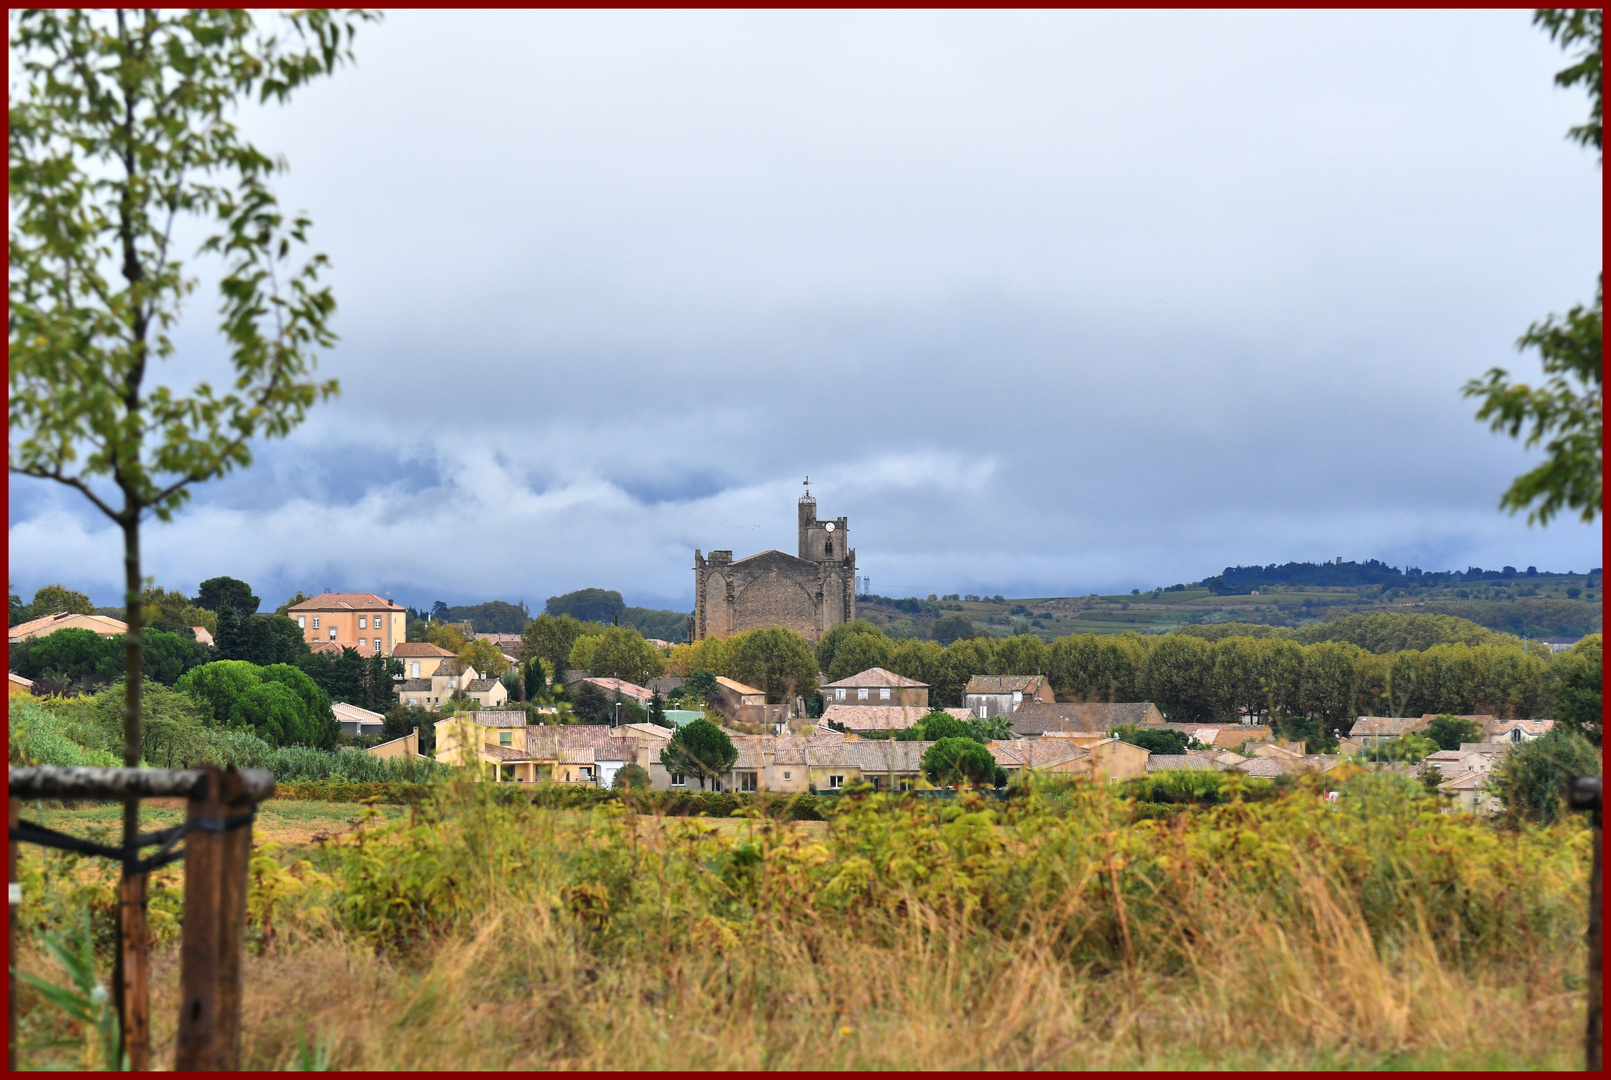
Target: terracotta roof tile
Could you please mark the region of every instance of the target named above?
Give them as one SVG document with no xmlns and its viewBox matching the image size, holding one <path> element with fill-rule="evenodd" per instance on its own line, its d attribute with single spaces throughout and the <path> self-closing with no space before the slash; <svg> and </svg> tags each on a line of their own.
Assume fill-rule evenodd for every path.
<svg viewBox="0 0 1611 1080">
<path fill-rule="evenodd" d="M 998 676 L 976 675 L 970 678 L 964 690 L 965 694 L 1002 694 L 1017 691 L 1027 694 L 1034 692 L 1045 679 L 1045 675 L 1014 675 Z"/>
<path fill-rule="evenodd" d="M 295 612 L 350 611 L 380 610 L 402 612 L 407 611 L 403 607 L 390 603 L 373 593 L 324 593 L 292 606 L 287 610 Z"/>
<path fill-rule="evenodd" d="M 877 687 L 928 688 L 928 684 L 901 676 L 895 673 L 879 667 L 874 667 L 843 679 L 823 685 L 823 689 Z"/>
</svg>

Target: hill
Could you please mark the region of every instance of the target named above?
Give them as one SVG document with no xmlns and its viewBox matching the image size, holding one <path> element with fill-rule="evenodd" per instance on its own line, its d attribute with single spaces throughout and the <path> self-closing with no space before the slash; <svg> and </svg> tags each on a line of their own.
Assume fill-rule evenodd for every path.
<svg viewBox="0 0 1611 1080">
<path fill-rule="evenodd" d="M 1375 614 L 1438 616 L 1464 621 L 1486 630 L 1517 636 L 1575 638 L 1602 630 L 1601 574 L 1522 574 L 1506 579 L 1501 571 L 1470 571 L 1472 575 L 1428 584 L 1429 575 L 1373 584 L 1264 584 L 1242 592 L 1218 592 L 1202 583 L 1106 596 L 1024 598 L 935 596 L 925 599 L 859 595 L 857 613 L 893 636 L 931 638 L 966 632 L 991 634 L 1034 633 L 1049 639 L 1073 633 L 1162 633 L 1188 629 L 1206 636 L 1223 636 L 1233 626 L 1254 636 L 1330 623 L 1348 616 Z M 1341 574 L 1380 572 L 1369 564 L 1330 564 Z M 1423 623 L 1408 635 L 1447 632 L 1450 624 Z M 1288 564 L 1301 568 L 1325 569 L 1314 564 Z"/>
</svg>

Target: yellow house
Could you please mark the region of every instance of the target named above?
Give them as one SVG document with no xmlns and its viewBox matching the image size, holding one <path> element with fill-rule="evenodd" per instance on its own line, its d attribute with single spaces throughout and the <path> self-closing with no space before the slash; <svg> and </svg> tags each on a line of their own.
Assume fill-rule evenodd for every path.
<svg viewBox="0 0 1611 1080">
<path fill-rule="evenodd" d="M 455 654 L 449 650 L 427 642 L 402 642 L 394 646 L 391 656 L 403 663 L 403 675 L 405 679 L 429 679 L 444 661 L 455 659 Z"/>
<path fill-rule="evenodd" d="M 367 748 L 366 753 L 384 759 L 411 759 L 423 757 L 418 751 L 418 731 L 410 731 L 407 735 Z"/>
</svg>

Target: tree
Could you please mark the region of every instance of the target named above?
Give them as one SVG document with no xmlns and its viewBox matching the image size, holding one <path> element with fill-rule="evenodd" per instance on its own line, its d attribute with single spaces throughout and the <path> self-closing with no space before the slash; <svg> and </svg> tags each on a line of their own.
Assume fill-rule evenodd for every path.
<svg viewBox="0 0 1611 1080">
<path fill-rule="evenodd" d="M 541 658 L 532 656 L 522 669 L 522 685 L 526 699 L 534 701 L 544 698 L 548 693 L 548 683 Z"/>
<path fill-rule="evenodd" d="M 251 687 L 262 682 L 261 670 L 258 666 L 239 660 L 221 660 L 199 666 L 187 672 L 177 683 L 176 689 L 186 694 L 219 725 L 227 724 L 235 702 Z"/>
<path fill-rule="evenodd" d="M 716 675 L 706 670 L 696 670 L 689 673 L 679 689 L 685 700 L 690 698 L 701 703 L 709 703 L 719 695 L 719 686 Z"/>
<path fill-rule="evenodd" d="M 217 619 L 215 612 L 195 606 L 182 592 L 151 585 L 142 590 L 142 621 L 144 625 L 193 637 L 195 627 L 200 626 L 212 633 L 216 631 Z"/>
<path fill-rule="evenodd" d="M 650 789 L 651 779 L 647 770 L 635 762 L 630 762 L 615 772 L 612 782 L 612 790 L 630 791 L 635 790 L 643 791 Z"/>
<path fill-rule="evenodd" d="M 617 591 L 588 588 L 549 598 L 545 606 L 545 613 L 552 617 L 570 616 L 578 621 L 611 624 L 626 608 L 621 594 Z"/>
<path fill-rule="evenodd" d="M 1554 315 L 1531 325 L 1517 343 L 1520 350 L 1538 348 L 1546 381 L 1537 388 L 1513 382 L 1503 368 L 1491 368 L 1484 378 L 1469 381 L 1462 390 L 1465 396 L 1483 401 L 1476 416 L 1514 439 L 1527 427 L 1526 447 L 1545 442 L 1546 458 L 1541 464 L 1516 479 L 1501 497 L 1500 508 L 1515 513 L 1527 508 L 1529 523 L 1546 524 L 1564 508 L 1577 511 L 1582 522 L 1592 522 L 1602 509 L 1603 282 L 1597 284 L 1592 307 L 1575 306 L 1562 319 Z M 1597 9 L 1540 9 L 1534 17 L 1564 49 L 1583 45 L 1573 64 L 1557 73 L 1554 81 L 1564 88 L 1586 82 L 1591 101 L 1589 123 L 1569 129 L 1569 137 L 1602 153 L 1602 63 L 1603 13 Z"/>
<path fill-rule="evenodd" d="M 1476 742 L 1481 740 L 1482 728 L 1476 722 L 1445 714 L 1436 715 L 1429 723 L 1425 735 L 1441 750 L 1458 750 L 1463 742 Z"/>
<path fill-rule="evenodd" d="M 933 638 L 943 646 L 947 646 L 960 639 L 972 636 L 977 632 L 972 621 L 960 613 L 935 620 L 930 629 Z"/>
<path fill-rule="evenodd" d="M 1602 635 L 1596 634 L 1586 637 L 1552 663 L 1551 675 L 1554 686 L 1554 713 L 1558 725 L 1575 730 L 1597 748 L 1603 745 L 1602 695 L 1603 685 Z"/>
<path fill-rule="evenodd" d="M 87 594 L 66 588 L 58 584 L 44 586 L 36 591 L 27 613 L 25 621 L 57 613 L 92 614 L 94 609 Z"/>
<path fill-rule="evenodd" d="M 1142 664 L 1141 679 L 1144 691 L 1171 722 L 1199 722 L 1211 719 L 1210 702 L 1210 684 L 1213 665 L 1212 647 L 1207 641 L 1183 635 L 1164 635 L 1153 644 Z"/>
<path fill-rule="evenodd" d="M 438 622 L 434 622 L 427 628 L 425 640 L 429 643 L 448 650 L 456 655 L 470 643 L 457 624 Z"/>
<path fill-rule="evenodd" d="M 675 728 L 673 724 L 665 718 L 665 701 L 657 690 L 651 696 L 647 713 L 648 722 L 664 728 Z"/>
<path fill-rule="evenodd" d="M 571 652 L 576 642 L 589 629 L 584 623 L 567 614 L 556 616 L 543 614 L 527 623 L 522 633 L 522 639 L 518 654 L 523 658 L 537 657 L 541 659 L 558 684 L 562 683 Z"/>
<path fill-rule="evenodd" d="M 1589 742 L 1571 728 L 1557 727 L 1538 739 L 1523 743 L 1506 754 L 1490 780 L 1496 794 L 1505 803 L 1511 823 L 1521 820 L 1550 824 L 1566 815 L 1565 789 L 1574 777 L 1600 775 L 1602 771 L 1600 755 Z"/>
<path fill-rule="evenodd" d="M 309 716 L 306 704 L 289 686 L 280 682 L 260 682 L 246 690 L 233 704 L 229 718 L 230 726 L 249 728 L 260 738 L 271 745 L 311 745 L 314 738 L 313 718 Z"/>
<path fill-rule="evenodd" d="M 200 583 L 195 604 L 204 609 L 216 612 L 226 607 L 232 608 L 241 619 L 257 612 L 262 601 L 252 593 L 251 587 L 247 582 L 221 575 Z"/>
<path fill-rule="evenodd" d="M 582 636 L 575 641 L 567 663 L 568 670 L 586 670 L 592 677 L 621 679 L 640 685 L 665 673 L 666 659 L 660 651 L 651 645 L 635 630 L 624 627 L 610 627 L 597 634 Z"/>
<path fill-rule="evenodd" d="M 472 667 L 483 677 L 496 677 L 501 675 L 509 666 L 500 649 L 489 640 L 477 638 L 466 643 L 458 652 L 458 660 L 468 667 Z"/>
<path fill-rule="evenodd" d="M 1186 753 L 1190 741 L 1186 733 L 1173 729 L 1141 729 L 1131 725 L 1123 725 L 1113 733 L 1121 740 L 1159 755 L 1181 755 Z"/>
<path fill-rule="evenodd" d="M 613 703 L 609 695 L 601 688 L 589 682 L 578 683 L 573 695 L 572 712 L 579 722 L 586 724 L 598 724 L 613 719 Z"/>
<path fill-rule="evenodd" d="M 710 721 L 700 718 L 676 730 L 668 744 L 661 752 L 661 762 L 669 771 L 697 776 L 703 790 L 707 779 L 715 780 L 729 771 L 737 758 L 737 751 L 727 734 Z"/>
<path fill-rule="evenodd" d="M 10 41 L 14 77 L 9 117 L 10 267 L 8 305 L 10 469 L 75 488 L 122 531 L 126 621 L 123 761 L 136 767 L 142 748 L 141 522 L 149 515 L 169 521 L 196 485 L 250 464 L 252 439 L 287 436 L 317 399 L 337 393 L 336 383 L 313 380 L 316 350 L 333 345 L 334 296 L 317 279 L 325 258 L 291 259 L 307 241 L 308 220 L 283 215 L 268 184 L 286 165 L 246 142 L 228 116 L 245 99 L 285 101 L 293 90 L 349 61 L 355 20 L 368 14 L 305 10 L 288 15 L 281 33 L 264 32 L 253 12 L 225 9 L 146 10 L 137 14 L 39 9 L 18 13 Z M 148 382 L 157 362 L 172 356 L 182 299 L 197 286 L 171 242 L 192 223 L 202 231 L 201 252 L 222 257 L 220 331 L 227 342 L 230 370 L 222 394 L 204 380 L 188 393 Z M 139 830 L 139 799 L 124 802 L 124 841 L 131 845 Z M 143 958 L 145 942 L 125 944 Z"/>
<path fill-rule="evenodd" d="M 783 627 L 764 627 L 744 634 L 733 655 L 733 677 L 766 692 L 768 703 L 787 703 L 796 695 L 815 694 L 817 687 L 817 659 L 809 644 L 801 635 Z"/>
<path fill-rule="evenodd" d="M 277 607 L 274 613 L 278 615 L 284 616 L 288 615 L 290 608 L 304 602 L 312 598 L 305 594 L 299 589 L 293 596 L 289 598 Z"/>
<path fill-rule="evenodd" d="M 970 739 L 953 737 L 939 740 L 924 753 L 921 764 L 925 776 L 931 783 L 946 787 L 960 787 L 965 784 L 974 785 L 992 784 L 995 778 L 996 762 L 986 747 Z"/>
</svg>

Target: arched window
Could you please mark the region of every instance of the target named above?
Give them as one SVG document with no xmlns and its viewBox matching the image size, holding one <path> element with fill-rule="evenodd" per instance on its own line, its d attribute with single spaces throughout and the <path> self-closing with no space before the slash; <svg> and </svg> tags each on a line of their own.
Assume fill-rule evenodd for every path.
<svg viewBox="0 0 1611 1080">
<path fill-rule="evenodd" d="M 833 540 L 830 538 L 826 540 L 825 549 L 825 553 L 829 556 L 833 555 L 834 551 L 833 544 Z"/>
</svg>

